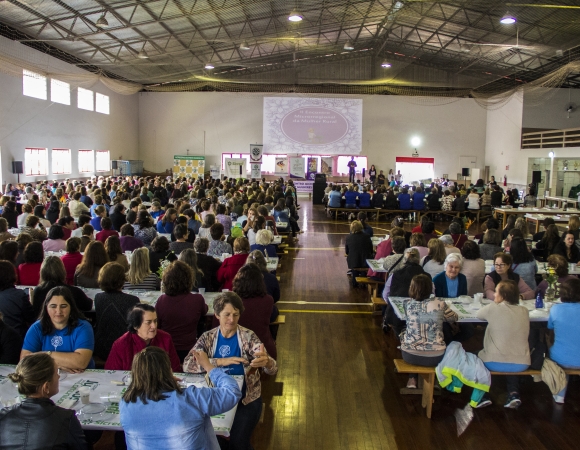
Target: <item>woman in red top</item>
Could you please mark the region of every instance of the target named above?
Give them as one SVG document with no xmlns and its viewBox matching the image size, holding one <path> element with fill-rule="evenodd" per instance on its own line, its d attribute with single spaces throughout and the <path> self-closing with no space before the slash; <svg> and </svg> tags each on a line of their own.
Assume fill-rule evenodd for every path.
<svg viewBox="0 0 580 450">
<path fill-rule="evenodd" d="M 24 263 L 18 266 L 18 276 L 20 285 L 29 286 L 37 286 L 39 283 L 41 266 L 44 259 L 44 253 L 42 243 L 37 241 L 28 243 L 24 251 Z"/>
<path fill-rule="evenodd" d="M 233 282 L 233 290 L 242 300 L 244 307 L 244 312 L 240 317 L 238 324 L 253 331 L 265 346 L 268 353 L 272 358 L 276 359 L 277 355 L 276 344 L 271 334 L 269 326 L 274 306 L 274 299 L 268 294 L 261 270 L 255 264 L 248 264 L 240 268 Z"/>
<path fill-rule="evenodd" d="M 98 232 L 95 237 L 96 240 L 101 242 L 104 244 L 108 237 L 113 235 L 120 236 L 118 232 L 112 229 L 112 220 L 108 217 L 103 217 L 101 220 L 102 231 Z"/>
<path fill-rule="evenodd" d="M 80 252 L 81 240 L 77 237 L 73 237 L 66 240 L 66 254 L 60 257 L 65 267 L 66 273 L 66 282 L 69 286 L 74 284 L 74 276 L 77 266 L 81 263 L 83 256 Z"/>
<path fill-rule="evenodd" d="M 222 284 L 222 289 L 226 289 L 231 290 L 234 277 L 235 277 L 238 271 L 246 262 L 250 247 L 248 239 L 244 237 L 235 238 L 233 249 L 234 251 L 234 255 L 225 259 L 217 272 L 217 276 L 218 282 Z"/>
<path fill-rule="evenodd" d="M 197 328 L 199 321 L 208 313 L 208 308 L 202 295 L 191 292 L 194 286 L 194 279 L 193 270 L 185 263 L 181 261 L 175 261 L 164 271 L 163 278 L 164 294 L 159 297 L 155 307 L 158 318 L 158 326 L 171 335 L 179 358 L 182 362 L 196 342 L 197 338 Z"/>
<path fill-rule="evenodd" d="M 124 334 L 114 342 L 105 365 L 105 370 L 131 370 L 132 363 L 134 355 L 149 346 L 153 346 L 160 347 L 168 353 L 171 363 L 171 367 L 174 372 L 181 372 L 181 365 L 171 338 L 169 334 L 157 328 L 157 315 L 154 307 L 147 304 L 137 304 L 129 313 L 127 318 L 129 331 Z"/>
</svg>

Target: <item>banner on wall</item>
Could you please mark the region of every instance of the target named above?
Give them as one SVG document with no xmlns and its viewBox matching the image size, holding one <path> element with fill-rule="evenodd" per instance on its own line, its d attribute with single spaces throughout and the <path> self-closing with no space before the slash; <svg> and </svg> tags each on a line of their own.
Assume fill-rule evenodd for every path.
<svg viewBox="0 0 580 450">
<path fill-rule="evenodd" d="M 250 163 L 255 163 L 260 164 L 262 163 L 263 145 L 253 144 L 255 145 L 250 145 Z"/>
<path fill-rule="evenodd" d="M 286 157 L 276 157 L 275 160 L 275 174 L 278 175 L 287 175 L 288 173 L 288 158 Z"/>
<path fill-rule="evenodd" d="M 300 157 L 289 157 L 289 174 L 291 178 L 304 178 L 305 174 L 305 163 L 304 158 Z"/>
<path fill-rule="evenodd" d="M 191 177 L 196 178 L 204 176 L 205 166 L 205 156 L 174 155 L 173 176 L 176 177 Z"/>
<path fill-rule="evenodd" d="M 252 163 L 251 166 L 251 178 L 258 179 L 262 178 L 261 177 L 261 164 L 257 163 Z"/>
<path fill-rule="evenodd" d="M 327 174 L 328 176 L 332 175 L 333 162 L 333 158 L 331 157 L 321 157 L 321 173 Z"/>
<path fill-rule="evenodd" d="M 317 159 L 313 157 L 309 157 L 307 163 L 306 178 L 307 180 L 311 180 L 313 181 L 317 172 Z"/>
<path fill-rule="evenodd" d="M 360 155 L 362 148 L 362 111 L 363 103 L 362 99 L 350 98 L 332 98 L 328 97 L 320 98 L 294 97 L 264 97 L 263 110 L 263 143 L 266 153 L 275 154 L 298 154 L 302 153 L 318 155 L 341 154 Z"/>
<path fill-rule="evenodd" d="M 221 167 L 212 165 L 211 167 L 210 165 L 210 177 L 213 179 L 220 179 L 220 168 Z"/>
<path fill-rule="evenodd" d="M 229 178 L 246 178 L 246 158 L 226 158 L 224 161 L 224 174 Z"/>
</svg>

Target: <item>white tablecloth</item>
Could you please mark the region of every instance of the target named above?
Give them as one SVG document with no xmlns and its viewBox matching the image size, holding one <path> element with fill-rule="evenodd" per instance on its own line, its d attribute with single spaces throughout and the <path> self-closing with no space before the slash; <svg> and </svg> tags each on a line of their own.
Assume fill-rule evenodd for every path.
<svg viewBox="0 0 580 450">
<path fill-rule="evenodd" d="M 120 386 L 110 383 L 114 381 L 123 381 L 124 377 L 130 373 L 129 371 L 93 370 L 88 370 L 79 374 L 67 374 L 60 379 L 60 392 L 51 399 L 59 406 L 63 404 L 77 411 L 77 416 L 83 428 L 93 430 L 121 430 L 118 400 L 113 403 L 99 397 L 114 393 L 120 397 L 127 389 L 126 385 Z M 0 365 L 0 401 L 2 405 L 13 403 L 15 398 L 20 398 L 15 385 L 6 376 L 14 371 L 15 366 L 5 365 Z M 78 412 L 84 405 L 80 402 L 78 388 L 81 386 L 90 386 L 92 389 L 90 393 L 90 402 L 103 404 L 106 408 L 102 413 L 94 415 L 83 414 Z M 211 418 L 216 435 L 229 436 L 234 417 L 237 409 L 237 404 L 233 409 L 223 414 L 218 415 Z M 200 374 L 175 374 L 189 386 L 194 385 L 199 388 L 207 388 L 204 376 Z M 243 382 L 243 376 L 234 376 L 241 390 Z M 76 403 L 70 406 L 71 400 Z"/>
<path fill-rule="evenodd" d="M 458 316 L 458 322 L 471 322 L 486 323 L 486 321 L 481 320 L 476 317 L 477 312 L 481 307 L 475 307 L 471 304 L 461 304 L 458 299 L 444 299 L 449 306 Z M 544 309 L 536 310 L 535 307 L 535 300 L 526 300 L 519 303 L 528 309 L 530 313 L 529 317 L 531 322 L 547 322 L 549 315 L 549 310 Z M 406 320 L 406 317 L 403 304 L 407 298 L 403 297 L 388 297 L 398 318 L 402 320 Z M 489 304 L 491 300 L 483 299 L 482 306 Z"/>
</svg>

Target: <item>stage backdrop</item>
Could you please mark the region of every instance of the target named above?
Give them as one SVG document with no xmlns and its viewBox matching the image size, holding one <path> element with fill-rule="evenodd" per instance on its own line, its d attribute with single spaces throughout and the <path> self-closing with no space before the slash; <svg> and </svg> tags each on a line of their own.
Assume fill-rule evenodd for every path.
<svg viewBox="0 0 580 450">
<path fill-rule="evenodd" d="M 264 152 L 274 154 L 324 154 L 359 155 L 362 148 L 362 99 L 336 98 L 303 98 L 281 97 L 265 97 L 263 115 L 263 138 Z"/>
<path fill-rule="evenodd" d="M 205 156 L 174 155 L 173 176 L 198 178 L 199 176 L 203 177 L 205 169 Z"/>
</svg>

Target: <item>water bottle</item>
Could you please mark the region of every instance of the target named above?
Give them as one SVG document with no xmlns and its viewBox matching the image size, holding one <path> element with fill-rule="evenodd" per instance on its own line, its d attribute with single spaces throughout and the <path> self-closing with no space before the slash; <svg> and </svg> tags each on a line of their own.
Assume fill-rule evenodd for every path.
<svg viewBox="0 0 580 450">
<path fill-rule="evenodd" d="M 264 253 L 266 263 L 269 263 L 270 261 L 268 254 L 266 249 L 265 248 Z"/>
<path fill-rule="evenodd" d="M 538 291 L 535 302 L 535 308 L 537 309 L 541 309 L 544 307 L 544 303 L 542 298 L 542 294 L 541 291 Z"/>
</svg>

